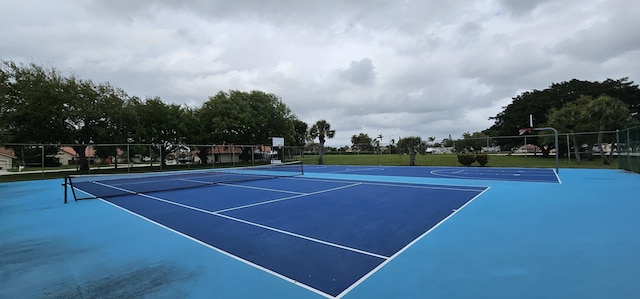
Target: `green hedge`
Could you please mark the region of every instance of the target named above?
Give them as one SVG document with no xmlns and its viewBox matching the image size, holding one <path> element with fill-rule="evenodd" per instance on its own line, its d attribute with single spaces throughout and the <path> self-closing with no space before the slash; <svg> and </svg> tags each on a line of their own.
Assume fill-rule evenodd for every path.
<svg viewBox="0 0 640 299">
<path fill-rule="evenodd" d="M 458 154 L 457 157 L 459 163 L 465 166 L 470 166 L 475 162 L 479 162 L 477 163 L 481 166 L 485 166 L 488 162 L 488 155 L 486 154 Z"/>
<path fill-rule="evenodd" d="M 481 167 L 482 166 L 485 166 L 488 162 L 488 155 L 486 154 L 477 154 L 475 157 L 475 161 L 479 163 Z"/>
<path fill-rule="evenodd" d="M 471 166 L 475 161 L 475 156 L 472 154 L 459 154 L 457 157 L 459 163 L 465 166 Z"/>
</svg>

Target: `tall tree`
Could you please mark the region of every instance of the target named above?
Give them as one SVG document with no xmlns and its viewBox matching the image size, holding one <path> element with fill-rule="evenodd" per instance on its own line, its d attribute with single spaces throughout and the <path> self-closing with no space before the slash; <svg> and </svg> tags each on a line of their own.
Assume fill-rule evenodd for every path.
<svg viewBox="0 0 640 299">
<path fill-rule="evenodd" d="M 583 96 L 559 109 L 552 109 L 549 114 L 547 125 L 562 131 L 567 131 L 571 133 L 575 133 L 581 131 L 597 131 L 598 135 L 596 143 L 602 160 L 604 164 L 610 164 L 611 161 L 610 156 L 605 155 L 603 144 L 604 131 L 609 130 L 614 130 L 623 127 L 632 123 L 632 118 L 627 105 L 622 101 L 606 95 L 602 95 L 596 98 L 589 96 Z M 578 138 L 576 134 L 572 134 L 572 140 L 577 163 L 580 163 L 579 146 Z"/>
<path fill-rule="evenodd" d="M 214 143 L 259 144 L 267 144 L 270 137 L 284 137 L 289 140 L 293 139 L 294 131 L 293 122 L 296 118 L 291 111 L 277 96 L 260 91 L 245 92 L 233 90 L 227 93 L 221 92 L 212 97 L 199 108 L 198 114 L 204 130 L 208 133 Z"/>
<path fill-rule="evenodd" d="M 397 143 L 398 148 L 403 152 L 408 152 L 410 158 L 409 162 L 409 166 L 415 166 L 416 155 L 418 151 L 424 148 L 425 144 L 420 137 L 416 136 L 412 136 L 399 139 Z"/>
<path fill-rule="evenodd" d="M 295 146 L 304 146 L 309 139 L 308 132 L 309 127 L 307 126 L 309 125 L 304 122 L 296 118 L 292 120 L 294 131 L 293 141 L 292 145 Z"/>
<path fill-rule="evenodd" d="M 611 155 L 605 155 L 605 150 L 603 146 L 603 138 L 605 130 L 613 130 L 622 128 L 631 123 L 632 118 L 627 105 L 623 102 L 615 98 L 605 95 L 601 95 L 591 101 L 590 105 L 587 107 L 591 122 L 597 126 L 598 135 L 597 140 L 597 144 L 602 161 L 605 164 L 611 164 Z M 611 140 L 612 145 L 615 140 Z M 612 154 L 613 150 L 609 153 Z"/>
<path fill-rule="evenodd" d="M 133 135 L 129 137 L 131 142 L 140 143 L 147 143 L 156 145 L 153 149 L 159 156 L 164 166 L 166 156 L 172 152 L 182 147 L 193 128 L 188 127 L 189 110 L 186 108 L 176 104 L 166 104 L 158 97 L 147 98 L 143 101 L 137 98 L 131 100 L 129 107 L 135 111 L 136 119 L 137 123 L 132 131 Z"/>
<path fill-rule="evenodd" d="M 74 144 L 73 147 L 79 157 L 80 165 L 80 169 L 84 171 L 88 171 L 89 167 L 86 155 L 86 149 L 89 144 L 96 143 L 111 143 L 122 141 L 122 136 L 121 132 L 124 131 L 120 118 L 124 111 L 124 105 L 126 94 L 121 90 L 114 88 L 109 83 L 96 84 L 89 80 L 82 80 L 73 76 L 65 79 L 64 90 L 64 95 L 66 99 L 70 100 L 67 105 L 65 122 L 67 129 L 67 139 Z"/>
<path fill-rule="evenodd" d="M 335 130 L 332 130 L 330 124 L 325 120 L 319 120 L 310 128 L 309 132 L 309 136 L 314 140 L 318 138 L 320 146 L 319 155 L 319 164 L 324 164 L 324 159 L 323 161 L 324 153 L 324 145 L 327 138 L 333 138 L 335 135 Z"/>
<path fill-rule="evenodd" d="M 560 131 L 572 133 L 571 136 L 575 155 L 575 159 L 578 164 L 580 163 L 580 157 L 579 150 L 580 148 L 577 137 L 575 133 L 584 129 L 584 124 L 583 119 L 585 119 L 584 114 L 587 112 L 583 109 L 588 105 L 589 98 L 582 98 L 575 101 L 568 103 L 560 109 L 553 108 L 551 109 L 548 116 L 547 126 L 552 127 Z"/>
<path fill-rule="evenodd" d="M 2 62 L 0 66 L 0 142 L 6 142 L 8 139 L 8 130 L 9 132 L 7 117 L 6 115 L 9 111 L 9 94 L 11 86 L 10 75 L 5 68 L 8 68 L 5 66 L 6 62 Z"/>
<path fill-rule="evenodd" d="M 560 109 L 568 103 L 578 100 L 582 96 L 589 96 L 595 98 L 605 94 L 623 101 L 627 106 L 631 115 L 636 121 L 640 120 L 640 88 L 626 77 L 616 80 L 608 79 L 601 82 L 582 81 L 574 79 L 566 82 L 554 83 L 549 87 L 543 90 L 526 91 L 514 97 L 512 103 L 506 106 L 503 111 L 490 118 L 495 123 L 489 128 L 483 132 L 490 136 L 514 136 L 519 128 L 529 127 L 529 114 L 533 115 L 534 125 L 539 126 L 547 122 L 547 117 L 551 108 Z M 517 144 L 503 143 L 509 139 L 497 140 L 507 149 Z M 530 138 L 542 148 L 544 139 Z"/>
<path fill-rule="evenodd" d="M 22 143 L 58 143 L 64 141 L 67 128 L 65 122 L 66 117 L 65 113 L 70 105 L 62 92 L 64 79 L 57 70 L 40 66 L 35 64 L 26 65 L 19 65 L 11 62 L 2 63 L 3 73 L 7 74 L 7 93 L 3 96 L 6 106 L 2 114 L 9 134 L 9 142 Z"/>
<path fill-rule="evenodd" d="M 352 145 L 352 149 L 358 151 L 365 150 L 363 151 L 368 151 L 372 149 L 372 138 L 367 134 L 362 132 L 357 135 L 352 135 L 351 140 Z"/>
<path fill-rule="evenodd" d="M 107 84 L 98 85 L 88 80 L 82 80 L 75 76 L 64 77 L 54 68 L 46 68 L 35 64 L 19 65 L 12 62 L 3 62 L 2 67 L 3 76 L 9 80 L 2 85 L 6 92 L 2 97 L 6 106 L 2 113 L 9 136 L 9 141 L 17 143 L 51 143 L 74 144 L 74 148 L 79 156 L 81 170 L 88 170 L 88 162 L 85 155 L 86 146 L 93 142 L 103 142 L 112 140 L 117 129 L 117 114 L 121 111 L 126 94 L 113 88 Z"/>
<path fill-rule="evenodd" d="M 382 142 L 383 136 L 381 132 L 372 142 L 374 146 L 377 150 L 380 154 L 381 153 L 381 149 L 380 146 Z"/>
</svg>

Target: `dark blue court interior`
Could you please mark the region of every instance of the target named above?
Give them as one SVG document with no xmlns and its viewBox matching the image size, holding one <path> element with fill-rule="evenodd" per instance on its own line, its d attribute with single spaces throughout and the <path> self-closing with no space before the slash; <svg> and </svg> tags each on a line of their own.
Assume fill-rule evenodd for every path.
<svg viewBox="0 0 640 299">
<path fill-rule="evenodd" d="M 485 187 L 476 187 L 383 183 L 288 177 L 284 178 L 220 184 L 197 188 L 108 197 L 107 201 L 161 225 L 193 238 L 252 264 L 265 268 L 291 280 L 332 296 L 337 296 L 377 267 L 484 191 Z M 126 185 L 118 184 L 118 189 L 125 189 Z M 75 187 L 91 186 L 90 182 Z M 103 188 L 105 184 L 101 182 L 99 188 Z"/>
</svg>

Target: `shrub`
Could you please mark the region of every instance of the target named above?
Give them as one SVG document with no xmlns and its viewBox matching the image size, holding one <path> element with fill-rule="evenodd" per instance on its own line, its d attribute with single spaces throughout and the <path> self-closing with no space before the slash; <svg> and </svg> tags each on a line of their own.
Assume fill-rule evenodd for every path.
<svg viewBox="0 0 640 299">
<path fill-rule="evenodd" d="M 475 156 L 472 154 L 458 154 L 457 156 L 458 162 L 465 166 L 471 166 L 475 161 Z"/>
<path fill-rule="evenodd" d="M 482 166 L 485 166 L 488 162 L 488 155 L 486 154 L 477 154 L 475 157 L 475 161 L 479 163 L 481 167 Z"/>
</svg>

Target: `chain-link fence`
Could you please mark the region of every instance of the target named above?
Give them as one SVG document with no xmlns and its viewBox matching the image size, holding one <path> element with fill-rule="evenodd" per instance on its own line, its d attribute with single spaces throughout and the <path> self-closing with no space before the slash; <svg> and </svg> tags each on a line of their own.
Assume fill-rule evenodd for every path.
<svg viewBox="0 0 640 299">
<path fill-rule="evenodd" d="M 640 173 L 640 126 L 634 127 L 625 129 L 618 132 L 618 139 L 619 145 L 618 149 L 619 153 L 619 168 Z"/>
<path fill-rule="evenodd" d="M 44 179 L 49 172 L 79 171 L 91 173 L 104 172 L 124 172 L 155 171 L 209 167 L 220 167 L 254 165 L 300 160 L 307 164 L 318 164 L 320 156 L 320 145 L 274 147 L 259 145 L 247 145 L 129 144 L 54 145 L 48 144 L 0 144 L 0 175 L 25 172 L 41 172 Z M 456 139 L 445 139 L 440 142 L 426 142 L 416 148 L 415 165 L 461 166 L 456 155 L 462 153 L 484 153 L 489 155 L 488 166 L 531 167 L 553 167 L 556 151 L 560 160 L 560 167 L 585 167 L 608 165 L 640 173 L 640 126 L 617 131 L 566 133 L 560 133 L 556 149 L 554 135 L 543 131 L 538 131 L 530 135 Z M 412 153 L 392 143 L 377 143 L 337 146 L 325 145 L 323 159 L 325 164 L 344 165 L 409 165 Z"/>
<path fill-rule="evenodd" d="M 564 133 L 558 134 L 558 146 L 555 145 L 555 135 L 545 131 L 536 131 L 532 134 L 509 136 L 456 139 L 445 139 L 439 142 L 425 142 L 416 148 L 417 155 L 414 165 L 460 166 L 457 155 L 463 153 L 482 153 L 495 157 L 490 159 L 488 166 L 537 167 L 550 167 L 555 166 L 555 156 L 557 152 L 561 167 L 590 167 L 601 165 L 614 167 L 618 165 L 617 136 L 616 131 Z M 409 150 L 400 148 L 395 144 L 383 144 L 329 145 L 325 146 L 323 159 L 326 164 L 347 165 L 409 165 L 410 155 Z M 302 157 L 307 164 L 317 164 L 319 157 L 319 145 L 313 144 L 302 147 L 285 147 L 285 153 L 290 156 Z"/>
<path fill-rule="evenodd" d="M 42 177 L 57 177 L 61 175 L 51 176 L 46 174 L 54 173 L 80 171 L 88 173 L 109 172 L 128 172 L 155 171 L 210 167 L 222 167 L 267 164 L 275 160 L 284 161 L 286 157 L 280 157 L 282 150 L 260 145 L 203 145 L 115 144 L 93 144 L 89 145 L 77 144 L 60 145 L 44 144 L 0 144 L 0 174 L 35 173 L 42 173 Z"/>
</svg>

